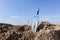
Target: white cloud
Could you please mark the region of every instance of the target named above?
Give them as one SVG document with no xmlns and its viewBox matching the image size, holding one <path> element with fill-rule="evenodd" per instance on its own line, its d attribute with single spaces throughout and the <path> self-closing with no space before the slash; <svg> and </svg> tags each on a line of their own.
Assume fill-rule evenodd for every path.
<svg viewBox="0 0 60 40">
<path fill-rule="evenodd" d="M 19 16 L 12 16 L 9 18 L 16 19 L 21 19 L 21 17 Z"/>
<path fill-rule="evenodd" d="M 53 23 L 60 24 L 60 16 L 58 15 L 41 15 L 40 17 L 40 21 L 47 21 Z"/>
</svg>

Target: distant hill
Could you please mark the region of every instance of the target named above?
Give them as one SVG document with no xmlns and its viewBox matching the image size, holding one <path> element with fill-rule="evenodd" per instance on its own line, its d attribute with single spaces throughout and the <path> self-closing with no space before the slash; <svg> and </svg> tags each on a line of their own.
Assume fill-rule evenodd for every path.
<svg viewBox="0 0 60 40">
<path fill-rule="evenodd" d="M 14 26 L 12 24 L 2 23 L 0 23 L 0 25 L 12 26 Z"/>
</svg>

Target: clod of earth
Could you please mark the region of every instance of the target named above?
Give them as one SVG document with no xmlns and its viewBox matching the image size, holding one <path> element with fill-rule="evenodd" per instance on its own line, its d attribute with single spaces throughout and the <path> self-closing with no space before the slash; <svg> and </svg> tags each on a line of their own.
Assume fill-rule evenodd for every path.
<svg viewBox="0 0 60 40">
<path fill-rule="evenodd" d="M 37 32 L 33 32 L 31 26 L 29 25 L 17 26 L 16 26 L 9 24 L 0 23 L 0 40 L 60 40 L 60 25 L 50 24 L 52 23 L 46 22 L 41 22 L 41 23 L 37 28 Z"/>
</svg>

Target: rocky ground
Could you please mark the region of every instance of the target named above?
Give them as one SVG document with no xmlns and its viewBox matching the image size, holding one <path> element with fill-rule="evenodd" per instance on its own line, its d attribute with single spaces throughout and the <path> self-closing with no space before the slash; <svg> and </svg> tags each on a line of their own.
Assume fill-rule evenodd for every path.
<svg viewBox="0 0 60 40">
<path fill-rule="evenodd" d="M 33 32 L 31 26 L 27 25 L 20 26 L 16 26 L 9 24 L 0 23 L 0 40 L 60 40 L 60 25 L 57 25 L 46 22 L 43 22 L 38 26 L 37 31 L 38 32 Z"/>
</svg>

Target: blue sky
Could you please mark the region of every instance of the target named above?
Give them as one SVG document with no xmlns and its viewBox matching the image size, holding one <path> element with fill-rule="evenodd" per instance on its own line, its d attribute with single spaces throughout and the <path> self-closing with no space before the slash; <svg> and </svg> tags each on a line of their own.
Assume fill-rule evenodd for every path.
<svg viewBox="0 0 60 40">
<path fill-rule="evenodd" d="M 40 18 L 40 22 L 43 21 L 48 21 L 52 23 L 60 24 L 60 0 L 0 0 L 0 23 L 5 23 L 18 24 L 27 24 L 27 20 L 29 19 L 33 19 L 33 15 L 36 15 L 36 9 L 39 8 L 40 10 L 39 16 Z"/>
</svg>

